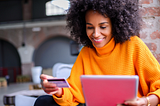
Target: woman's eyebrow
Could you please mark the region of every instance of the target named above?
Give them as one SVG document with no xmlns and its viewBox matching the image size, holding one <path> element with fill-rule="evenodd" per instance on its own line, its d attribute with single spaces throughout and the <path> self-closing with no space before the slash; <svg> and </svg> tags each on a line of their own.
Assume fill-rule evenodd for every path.
<svg viewBox="0 0 160 106">
<path fill-rule="evenodd" d="M 102 24 L 106 24 L 104 23 L 108 24 L 108 22 L 104 22 L 100 23 L 100 25 Z M 91 23 L 87 23 L 85 24 L 92 25 Z"/>
<path fill-rule="evenodd" d="M 92 25 L 91 23 L 87 23 L 85 24 Z"/>
<path fill-rule="evenodd" d="M 104 23 L 108 24 L 108 22 L 103 22 L 99 24 L 106 24 Z"/>
</svg>

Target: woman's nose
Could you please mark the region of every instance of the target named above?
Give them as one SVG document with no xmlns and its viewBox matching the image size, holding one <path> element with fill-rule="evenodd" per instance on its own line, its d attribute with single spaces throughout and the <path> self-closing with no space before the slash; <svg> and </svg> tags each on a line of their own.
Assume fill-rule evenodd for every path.
<svg viewBox="0 0 160 106">
<path fill-rule="evenodd" d="M 93 33 L 93 37 L 99 37 L 100 36 L 100 32 L 99 29 L 95 29 Z"/>
</svg>

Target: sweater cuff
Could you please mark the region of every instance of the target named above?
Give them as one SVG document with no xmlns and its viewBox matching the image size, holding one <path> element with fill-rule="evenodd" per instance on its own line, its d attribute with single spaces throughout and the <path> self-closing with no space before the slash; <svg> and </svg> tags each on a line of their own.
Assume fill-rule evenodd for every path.
<svg viewBox="0 0 160 106">
<path fill-rule="evenodd" d="M 61 96 L 60 98 L 54 95 L 52 95 L 56 103 L 60 105 L 61 106 L 72 106 L 73 103 L 70 102 L 72 102 L 71 99 L 73 98 L 70 98 L 70 94 L 71 95 L 69 91 L 67 90 L 70 90 L 66 88 L 62 88 L 63 92 L 62 98 Z M 76 103 L 77 105 L 79 104 L 77 103 Z M 73 105 L 75 106 L 75 104 Z"/>
<path fill-rule="evenodd" d="M 65 94 L 64 96 L 65 92 L 64 94 L 65 91 L 62 87 L 63 93 L 62 97 L 58 97 L 54 95 L 52 95 L 56 103 L 60 105 L 64 103 L 65 102 L 64 97 L 65 99 Z"/>
<path fill-rule="evenodd" d="M 159 102 L 160 100 L 160 89 L 157 89 L 156 91 L 148 93 L 147 96 L 154 94 L 155 95 L 159 98 Z"/>
</svg>

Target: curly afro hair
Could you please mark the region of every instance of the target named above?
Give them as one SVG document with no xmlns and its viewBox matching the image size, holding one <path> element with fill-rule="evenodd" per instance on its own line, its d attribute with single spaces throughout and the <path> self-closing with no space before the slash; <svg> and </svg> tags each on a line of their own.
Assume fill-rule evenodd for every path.
<svg viewBox="0 0 160 106">
<path fill-rule="evenodd" d="M 67 13 L 67 20 L 66 18 L 67 23 L 67 27 L 71 32 L 71 37 L 76 41 L 79 43 L 83 44 L 84 46 L 93 47 L 92 43 L 89 39 L 86 33 L 86 28 L 85 15 L 87 11 L 92 9 L 93 10 L 97 11 L 104 16 L 106 16 L 106 15 L 111 19 L 112 27 L 112 37 L 114 37 L 115 41 L 115 43 L 122 43 L 127 40 L 130 39 L 131 36 L 139 35 L 139 32 L 141 28 L 141 19 L 139 9 L 138 0 L 71 0 L 71 5 Z"/>
</svg>

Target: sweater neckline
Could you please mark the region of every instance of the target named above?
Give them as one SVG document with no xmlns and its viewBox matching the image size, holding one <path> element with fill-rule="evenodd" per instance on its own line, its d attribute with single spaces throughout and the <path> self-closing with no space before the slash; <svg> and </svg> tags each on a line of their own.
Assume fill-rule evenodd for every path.
<svg viewBox="0 0 160 106">
<path fill-rule="evenodd" d="M 112 52 L 115 46 L 115 42 L 113 37 L 109 42 L 110 43 L 108 43 L 104 46 L 100 48 L 98 48 L 94 46 L 94 48 L 95 48 L 97 53 L 99 54 L 97 55 L 103 55 L 108 54 Z"/>
</svg>

